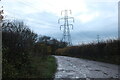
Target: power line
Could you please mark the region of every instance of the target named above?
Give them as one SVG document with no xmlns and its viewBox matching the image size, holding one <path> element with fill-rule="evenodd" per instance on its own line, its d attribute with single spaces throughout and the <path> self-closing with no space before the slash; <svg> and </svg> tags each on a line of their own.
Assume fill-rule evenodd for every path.
<svg viewBox="0 0 120 80">
<path fill-rule="evenodd" d="M 32 3 L 25 1 L 24 2 L 19 0 L 16 0 L 17 2 L 23 5 L 28 6 L 31 8 L 35 9 L 36 10 L 41 10 L 39 8 L 32 6 Z M 17 16 L 17 17 L 11 15 L 7 16 L 9 17 L 8 20 L 10 18 L 15 20 L 15 17 L 17 19 L 21 19 L 21 17 Z M 29 21 L 32 22 L 39 24 L 42 24 L 42 22 L 32 20 L 32 21 L 28 19 L 24 19 Z M 16 14 L 17 13 L 6 11 L 10 13 Z M 47 24 L 49 27 L 50 25 L 49 23 L 49 25 Z M 17 15 L 19 15 L 18 13 Z M 34 16 L 33 14 L 32 16 Z M 7 21 L 7 18 L 6 19 Z M 52 26 L 53 26 L 53 25 L 52 24 Z"/>
<path fill-rule="evenodd" d="M 40 8 L 36 7 L 35 7 L 31 4 L 34 4 L 27 1 L 16 0 L 16 2 L 17 2 L 23 5 L 28 6 L 31 8 L 35 9 L 33 10 L 38 10 L 39 12 Z M 6 11 L 14 14 L 16 14 L 16 13 L 8 11 Z M 14 15 L 13 18 L 15 17 Z M 49 4 L 48 2 L 47 4 Z M 55 8 L 54 6 L 53 8 Z M 18 13 L 17 15 L 19 15 Z M 51 6 L 52 6 L 52 5 L 51 4 Z M 33 16 L 33 15 L 32 14 L 32 16 Z"/>
<path fill-rule="evenodd" d="M 63 15 L 64 12 L 64 17 L 63 17 L 59 19 L 58 18 L 58 22 L 59 24 L 61 20 L 64 20 L 64 24 L 60 25 L 60 31 L 63 26 L 63 31 L 62 42 L 67 42 L 69 47 L 70 45 L 71 47 L 72 43 L 70 32 L 70 28 L 71 26 L 73 30 L 73 24 L 69 24 L 69 20 L 72 20 L 74 23 L 74 18 L 73 17 L 69 17 L 68 14 L 68 13 L 71 14 L 72 13 L 71 10 L 63 10 L 65 11 L 61 11 L 61 15 Z"/>
<path fill-rule="evenodd" d="M 20 0 L 18 0 L 16 1 L 22 4 L 30 7 L 37 10 L 40 10 L 40 8 L 32 6 L 33 3 L 27 2 L 29 1 L 24 1 L 24 2 Z M 47 4 L 54 7 L 51 8 L 57 9 L 56 8 L 56 7 L 47 2 L 44 2 Z M 26 4 L 27 3 L 29 4 Z"/>
<path fill-rule="evenodd" d="M 37 7 L 31 6 L 33 4 L 29 2 L 21 2 L 21 1 L 17 0 L 20 3 L 26 6 L 32 7 L 30 7 L 37 10 L 41 10 L 37 8 Z M 30 3 L 30 4 L 26 4 L 26 3 Z M 30 5 L 31 4 L 31 5 Z"/>
</svg>

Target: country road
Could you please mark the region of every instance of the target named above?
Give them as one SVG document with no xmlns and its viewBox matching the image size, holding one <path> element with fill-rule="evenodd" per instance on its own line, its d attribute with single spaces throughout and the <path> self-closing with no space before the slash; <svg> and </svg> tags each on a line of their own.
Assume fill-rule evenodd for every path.
<svg viewBox="0 0 120 80">
<path fill-rule="evenodd" d="M 86 80 L 90 80 L 90 78 L 118 78 L 118 66 L 116 65 L 110 64 L 99 62 L 87 60 L 76 58 L 61 56 L 55 56 L 55 57 L 57 60 L 58 66 L 57 71 L 55 75 L 55 79 L 60 78 L 86 78 Z"/>
</svg>

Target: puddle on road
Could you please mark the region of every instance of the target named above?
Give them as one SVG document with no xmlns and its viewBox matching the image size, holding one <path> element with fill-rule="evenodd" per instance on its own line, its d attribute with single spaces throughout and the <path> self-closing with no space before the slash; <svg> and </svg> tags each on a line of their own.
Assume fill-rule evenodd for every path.
<svg viewBox="0 0 120 80">
<path fill-rule="evenodd" d="M 103 72 L 105 75 L 109 75 L 107 73 Z"/>
<path fill-rule="evenodd" d="M 97 69 L 95 70 L 93 71 L 102 71 Z"/>
<path fill-rule="evenodd" d="M 101 65 L 99 65 L 99 66 L 107 68 L 109 68 L 109 67 Z"/>
<path fill-rule="evenodd" d="M 69 70 L 68 70 L 61 69 L 57 71 L 60 71 L 69 73 L 72 72 L 76 72 L 73 70 Z"/>
</svg>

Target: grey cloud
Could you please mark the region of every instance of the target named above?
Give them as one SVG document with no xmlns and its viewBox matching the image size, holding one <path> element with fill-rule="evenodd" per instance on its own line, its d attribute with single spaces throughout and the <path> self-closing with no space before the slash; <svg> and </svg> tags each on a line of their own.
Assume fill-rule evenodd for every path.
<svg viewBox="0 0 120 80">
<path fill-rule="evenodd" d="M 75 16 L 76 17 L 74 25 L 74 29 L 70 31 L 72 32 L 71 33 L 73 44 L 76 44 L 80 42 L 89 42 L 95 40 L 96 40 L 96 36 L 99 34 L 101 37 L 101 39 L 108 37 L 116 37 L 118 33 L 117 32 L 117 27 L 118 29 L 117 22 L 117 3 L 107 2 L 109 3 L 103 2 L 95 2 L 90 3 L 86 3 L 88 7 L 89 10 L 94 13 L 96 11 L 97 11 L 101 14 L 98 17 L 93 20 L 89 22 L 85 23 L 80 22 L 80 20 Z M 24 9 L 27 6 L 21 3 L 15 2 L 17 3 L 13 4 L 11 2 L 7 2 L 5 6 L 6 10 L 9 13 L 13 14 L 13 18 L 15 16 L 25 20 L 26 24 L 35 32 L 39 34 L 50 36 L 51 36 L 60 40 L 62 36 L 62 31 L 59 30 L 59 24 L 57 22 L 59 17 L 54 14 L 51 12 L 44 11 L 42 12 L 36 11 L 38 12 L 30 13 L 26 13 Z M 81 15 L 81 13 L 76 14 L 79 15 Z M 31 8 L 30 6 L 29 10 Z M 22 5 L 22 9 L 21 7 Z"/>
</svg>

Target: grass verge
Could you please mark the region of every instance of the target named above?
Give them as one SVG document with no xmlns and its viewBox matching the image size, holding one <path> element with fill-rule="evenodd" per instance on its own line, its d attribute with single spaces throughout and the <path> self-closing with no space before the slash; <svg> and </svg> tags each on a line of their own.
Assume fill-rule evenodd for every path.
<svg viewBox="0 0 120 80">
<path fill-rule="evenodd" d="M 33 57 L 31 62 L 32 64 L 33 73 L 31 74 L 30 78 L 54 78 L 54 75 L 57 69 L 57 66 L 55 57 L 51 56 L 43 57 L 44 58 L 40 57 L 36 56 L 37 57 Z"/>
</svg>

